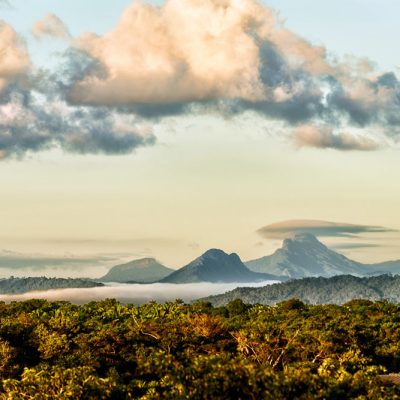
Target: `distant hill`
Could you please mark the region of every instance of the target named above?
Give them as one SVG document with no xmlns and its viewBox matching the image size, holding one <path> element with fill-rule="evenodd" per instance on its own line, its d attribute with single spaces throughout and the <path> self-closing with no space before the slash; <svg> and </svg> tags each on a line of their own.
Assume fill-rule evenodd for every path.
<svg viewBox="0 0 400 400">
<path fill-rule="evenodd" d="M 244 263 L 249 269 L 255 272 L 269 273 L 276 275 L 284 275 L 292 278 L 296 278 L 316 276 L 323 276 L 327 277 L 344 274 L 363 275 L 368 272 L 364 265 L 348 258 L 328 248 L 324 244 L 317 240 L 315 236 L 305 233 L 299 233 L 292 237 L 284 240 L 281 248 L 277 250 L 271 255 Z"/>
<path fill-rule="evenodd" d="M 190 263 L 160 281 L 164 283 L 181 283 L 204 282 L 253 282 L 267 280 L 281 280 L 281 278 L 273 275 L 253 272 L 248 269 L 242 262 L 237 254 L 233 253 L 229 255 L 221 250 L 215 249 L 211 249 Z"/>
<path fill-rule="evenodd" d="M 392 261 L 388 261 L 380 263 L 372 264 L 365 264 L 365 268 L 369 270 L 368 274 L 400 274 L 400 260 L 394 260 Z"/>
<path fill-rule="evenodd" d="M 342 275 L 329 278 L 317 277 L 319 278 L 304 278 L 257 288 L 239 288 L 221 295 L 211 296 L 201 300 L 210 301 L 213 305 L 218 306 L 225 305 L 231 301 L 236 299 L 240 299 L 244 302 L 250 304 L 257 304 L 272 305 L 285 300 L 296 298 L 306 303 L 315 304 L 342 304 L 354 299 L 382 300 L 386 299 L 394 303 L 400 303 L 400 276 L 383 275 L 370 277 L 357 277 L 350 275 Z"/>
<path fill-rule="evenodd" d="M 0 294 L 21 294 L 33 291 L 44 291 L 54 289 L 77 288 L 88 288 L 104 286 L 103 284 L 94 282 L 86 279 L 54 278 L 38 277 L 16 278 L 11 277 L 6 279 L 0 279 Z"/>
<path fill-rule="evenodd" d="M 108 273 L 100 279 L 100 281 L 107 282 L 111 282 L 126 283 L 130 282 L 147 283 L 158 281 L 164 278 L 173 272 L 174 270 L 166 267 L 153 258 L 144 258 L 129 262 L 129 263 L 119 265 L 112 267 Z"/>
</svg>

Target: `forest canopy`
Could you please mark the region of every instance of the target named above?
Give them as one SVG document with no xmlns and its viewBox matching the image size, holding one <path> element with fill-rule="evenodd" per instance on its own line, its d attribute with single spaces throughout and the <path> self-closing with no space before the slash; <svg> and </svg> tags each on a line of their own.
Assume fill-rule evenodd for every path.
<svg viewBox="0 0 400 400">
<path fill-rule="evenodd" d="M 33 300 L 8 304 L 0 303 L 0 373 L 1 377 L 0 398 L 9 399 L 222 399 L 400 399 L 400 387 L 385 383 L 378 375 L 398 372 L 400 368 L 400 306 L 383 301 L 354 300 L 343 305 L 307 305 L 295 298 L 273 306 L 247 305 L 240 300 L 234 300 L 225 306 L 217 308 L 206 302 L 199 302 L 189 305 L 179 301 L 161 304 L 151 302 L 141 306 L 123 305 L 111 299 L 79 306 L 64 302 L 50 302 L 43 300 Z"/>
</svg>

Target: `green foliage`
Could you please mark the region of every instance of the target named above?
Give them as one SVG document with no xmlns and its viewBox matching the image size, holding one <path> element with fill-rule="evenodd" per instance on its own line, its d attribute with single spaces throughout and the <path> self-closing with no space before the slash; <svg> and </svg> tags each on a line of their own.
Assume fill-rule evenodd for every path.
<svg viewBox="0 0 400 400">
<path fill-rule="evenodd" d="M 99 378 L 94 372 L 94 370 L 88 367 L 79 367 L 71 369 L 58 367 L 48 368 L 44 367 L 39 369 L 25 369 L 20 380 L 7 380 L 3 382 L 4 395 L 9 399 L 17 400 L 28 399 L 40 399 L 44 398 L 53 399 L 72 399 L 86 399 L 90 400 L 103 399 L 107 399 L 118 393 L 117 382 L 111 378 Z"/>
<path fill-rule="evenodd" d="M 382 373 L 400 372 L 400 307 L 385 301 L 373 302 L 362 300 L 354 300 L 342 306 L 332 305 L 309 306 L 296 299 L 292 299 L 273 306 L 248 305 L 239 300 L 232 301 L 226 307 L 214 308 L 208 302 L 198 302 L 188 306 L 181 301 L 158 304 L 151 302 L 138 307 L 119 304 L 116 300 L 109 299 L 80 306 L 64 302 L 32 301 L 0 305 L 0 399 L 249 399 L 285 400 L 290 399 L 319 400 L 326 399 L 400 399 L 400 387 L 384 384 L 378 375 Z"/>
</svg>

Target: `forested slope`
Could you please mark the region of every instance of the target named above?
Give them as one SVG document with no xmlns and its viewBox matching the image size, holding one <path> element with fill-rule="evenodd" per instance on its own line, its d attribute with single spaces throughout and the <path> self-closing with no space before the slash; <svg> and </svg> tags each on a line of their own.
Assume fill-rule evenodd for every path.
<svg viewBox="0 0 400 400">
<path fill-rule="evenodd" d="M 375 300 L 382 300 L 386 299 L 395 303 L 400 302 L 400 276 L 383 275 L 368 277 L 357 277 L 350 275 L 341 275 L 328 278 L 304 278 L 266 286 L 259 288 L 238 288 L 224 294 L 212 296 L 204 299 L 217 306 L 224 305 L 233 300 L 240 299 L 246 303 L 272 305 L 285 300 L 296 298 L 311 304 L 342 304 L 356 298 L 360 299 Z"/>
<path fill-rule="evenodd" d="M 0 294 L 20 294 L 32 291 L 41 291 L 54 289 L 75 288 L 88 288 L 101 286 L 105 285 L 87 279 L 57 278 L 38 277 L 16 278 L 11 277 L 6 279 L 0 279 Z"/>
</svg>

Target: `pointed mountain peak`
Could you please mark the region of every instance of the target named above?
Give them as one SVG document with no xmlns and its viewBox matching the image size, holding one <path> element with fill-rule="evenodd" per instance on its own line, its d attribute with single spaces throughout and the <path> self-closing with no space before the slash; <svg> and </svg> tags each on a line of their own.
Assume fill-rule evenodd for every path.
<svg viewBox="0 0 400 400">
<path fill-rule="evenodd" d="M 253 282 L 277 278 L 267 274 L 260 274 L 250 271 L 242 262 L 236 253 L 229 254 L 219 249 L 214 248 L 207 251 L 197 258 L 185 266 L 163 279 L 162 282 L 173 283 L 215 282 Z"/>
<path fill-rule="evenodd" d="M 202 260 L 207 259 L 212 259 L 216 260 L 229 259 L 241 262 L 240 258 L 239 257 L 236 253 L 233 253 L 229 254 L 224 251 L 219 249 L 214 248 L 208 250 L 198 258 Z"/>
<path fill-rule="evenodd" d="M 203 253 L 200 257 L 214 257 L 212 258 L 219 257 L 228 256 L 228 254 L 222 250 L 220 249 L 212 248 Z"/>
<path fill-rule="evenodd" d="M 281 248 L 277 249 L 272 255 L 253 260 L 245 263 L 247 267 L 256 272 L 269 273 L 277 275 L 284 275 L 297 278 L 311 276 L 330 276 L 342 274 L 362 274 L 361 264 L 346 257 L 330 249 L 313 235 L 309 233 L 303 233 L 299 232 L 294 234 L 289 238 L 285 239 Z"/>
</svg>

